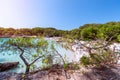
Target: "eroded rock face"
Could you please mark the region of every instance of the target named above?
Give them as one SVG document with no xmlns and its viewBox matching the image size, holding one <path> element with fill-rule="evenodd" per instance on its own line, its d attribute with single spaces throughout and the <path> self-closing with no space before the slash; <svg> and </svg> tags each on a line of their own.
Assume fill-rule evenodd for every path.
<svg viewBox="0 0 120 80">
<path fill-rule="evenodd" d="M 17 67 L 17 65 L 20 63 L 18 62 L 8 62 L 4 63 L 0 63 L 0 72 L 4 71 Z"/>
<path fill-rule="evenodd" d="M 38 72 L 33 74 L 28 75 L 28 79 L 23 79 L 25 80 L 120 80 L 120 66 L 117 65 L 113 67 L 110 67 L 106 68 L 108 67 L 94 68 L 86 68 L 88 69 L 84 68 L 79 68 L 81 69 L 73 71 L 71 70 L 67 71 L 67 79 L 66 78 L 65 74 L 64 73 L 63 71 L 62 74 L 57 74 L 57 72 L 50 72 L 49 74 L 49 70 L 41 71 Z M 22 74 L 12 73 L 5 72 L 1 72 L 0 75 L 0 80 L 22 80 Z"/>
</svg>

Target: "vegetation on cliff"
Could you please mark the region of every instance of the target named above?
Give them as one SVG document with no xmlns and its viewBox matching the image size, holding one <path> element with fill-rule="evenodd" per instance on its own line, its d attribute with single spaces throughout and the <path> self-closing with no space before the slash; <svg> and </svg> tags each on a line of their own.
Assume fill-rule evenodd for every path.
<svg viewBox="0 0 120 80">
<path fill-rule="evenodd" d="M 48 27 L 50 28 L 44 28 L 36 27 L 31 29 L 27 28 L 13 29 L 15 28 L 4 28 L 0 27 L 0 36 L 3 37 L 7 37 L 22 36 L 37 36 L 52 37 L 61 37 L 70 38 L 82 40 L 95 40 L 99 38 L 100 39 L 106 38 L 108 39 L 112 36 L 114 35 L 113 41 L 118 41 L 120 40 L 119 36 L 120 38 L 120 22 L 107 22 L 109 23 L 101 24 L 86 24 L 82 26 L 81 26 L 78 28 L 71 30 L 58 30 L 54 28 Z"/>
</svg>

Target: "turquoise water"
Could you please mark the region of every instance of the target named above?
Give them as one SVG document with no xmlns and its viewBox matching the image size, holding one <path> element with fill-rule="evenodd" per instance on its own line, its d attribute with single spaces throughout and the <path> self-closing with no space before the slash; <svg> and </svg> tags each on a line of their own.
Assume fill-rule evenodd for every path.
<svg viewBox="0 0 120 80">
<path fill-rule="evenodd" d="M 18 73 L 25 72 L 25 66 L 23 62 L 20 58 L 19 56 L 19 52 L 15 52 L 15 53 L 12 51 L 11 50 L 9 51 L 4 50 L 4 51 L 0 53 L 0 63 L 7 62 L 17 62 L 18 60 L 19 64 L 18 67 L 10 70 L 7 72 L 17 72 Z M 55 42 L 55 47 L 58 52 L 64 57 L 66 58 L 64 59 L 68 62 L 71 62 L 72 61 L 74 57 L 73 56 L 73 52 L 69 50 L 64 49 L 63 47 L 56 43 Z M 40 60 L 38 60 L 35 64 L 35 65 L 38 69 L 42 64 L 42 61 Z M 0 45 L 5 41 L 9 39 L 7 38 L 0 38 Z M 24 57 L 25 56 L 28 56 L 25 58 L 29 58 L 28 62 L 31 62 L 32 59 L 33 58 L 25 53 Z M 59 56 L 56 57 L 59 57 L 54 59 L 54 61 L 58 61 L 56 60 L 59 58 L 60 60 Z M 31 49 L 31 52 L 34 53 L 34 49 Z M 51 41 L 48 39 L 47 39 L 50 45 Z M 62 63 L 59 59 L 58 62 L 58 63 Z"/>
</svg>

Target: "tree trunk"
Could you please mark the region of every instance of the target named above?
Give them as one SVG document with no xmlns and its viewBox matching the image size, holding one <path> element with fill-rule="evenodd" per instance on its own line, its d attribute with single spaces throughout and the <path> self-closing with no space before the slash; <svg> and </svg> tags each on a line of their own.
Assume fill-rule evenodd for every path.
<svg viewBox="0 0 120 80">
<path fill-rule="evenodd" d="M 24 53 L 24 51 L 21 47 L 17 46 L 18 48 L 21 52 L 20 57 L 26 66 L 26 69 L 25 74 L 28 74 L 30 69 L 30 65 L 29 64 L 26 60 L 23 55 Z"/>
<path fill-rule="evenodd" d="M 30 66 L 28 65 L 26 65 L 25 77 L 24 75 L 23 80 L 31 80 L 29 78 L 29 74 Z"/>
<path fill-rule="evenodd" d="M 26 65 L 26 69 L 25 74 L 29 74 L 30 68 L 30 66 L 28 65 Z"/>
</svg>

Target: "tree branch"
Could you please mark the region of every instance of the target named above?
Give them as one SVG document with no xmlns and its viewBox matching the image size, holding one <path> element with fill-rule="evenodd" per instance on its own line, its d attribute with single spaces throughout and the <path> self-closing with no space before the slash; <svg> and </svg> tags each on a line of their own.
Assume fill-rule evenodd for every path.
<svg viewBox="0 0 120 80">
<path fill-rule="evenodd" d="M 24 51 L 21 47 L 17 46 L 17 47 L 21 52 L 20 57 L 23 61 L 25 64 L 26 65 L 28 66 L 29 65 L 25 58 L 23 56 Z"/>
<path fill-rule="evenodd" d="M 44 56 L 40 56 L 31 62 L 29 65 L 30 66 L 33 64 L 39 59 L 45 56 L 43 55 Z"/>
<path fill-rule="evenodd" d="M 66 64 L 65 61 L 60 53 L 55 49 L 54 49 L 58 55 L 59 55 L 62 60 L 64 64 Z M 68 76 L 65 69 L 63 69 L 65 73 L 66 79 L 67 79 L 71 78 L 69 77 Z"/>
<path fill-rule="evenodd" d="M 105 43 L 107 44 L 97 47 L 90 47 L 86 46 L 80 42 L 81 45 L 88 49 L 97 49 L 107 47 L 110 41 L 111 41 L 114 36 L 113 36 Z M 105 39 L 104 42 L 106 41 Z"/>
</svg>

